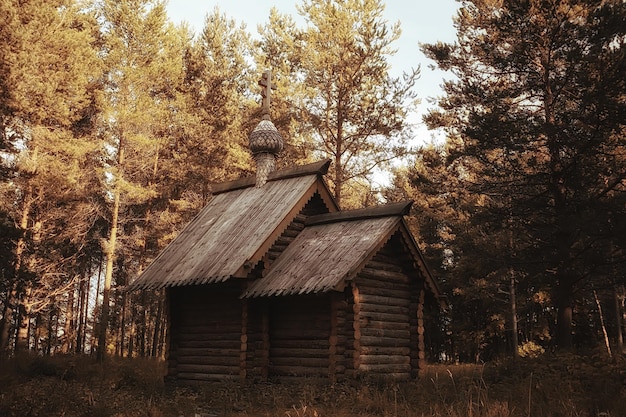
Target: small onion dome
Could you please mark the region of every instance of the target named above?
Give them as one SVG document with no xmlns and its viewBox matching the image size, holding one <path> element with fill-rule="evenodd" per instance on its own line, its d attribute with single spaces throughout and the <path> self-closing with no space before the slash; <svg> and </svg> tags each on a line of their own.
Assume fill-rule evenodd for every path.
<svg viewBox="0 0 626 417">
<path fill-rule="evenodd" d="M 261 120 L 249 136 L 249 148 L 253 154 L 264 153 L 268 153 L 276 155 L 283 149 L 283 139 L 273 123 L 269 120 Z"/>
</svg>

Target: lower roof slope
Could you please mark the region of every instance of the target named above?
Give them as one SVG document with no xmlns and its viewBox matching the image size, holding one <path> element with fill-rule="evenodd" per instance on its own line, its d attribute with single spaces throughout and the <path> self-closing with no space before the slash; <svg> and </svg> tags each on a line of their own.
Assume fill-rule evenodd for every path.
<svg viewBox="0 0 626 417">
<path fill-rule="evenodd" d="M 403 215 L 408 213 L 412 202 L 408 201 L 371 208 L 318 215 L 307 219 L 305 228 L 274 262 L 265 276 L 253 282 L 241 298 L 319 293 L 335 290 L 341 290 L 389 240 L 398 231 L 405 236 L 404 243 L 414 259 L 415 266 L 425 280 L 427 286 L 438 299 L 440 295 L 439 290 L 422 259 L 421 255 L 404 222 Z"/>
</svg>

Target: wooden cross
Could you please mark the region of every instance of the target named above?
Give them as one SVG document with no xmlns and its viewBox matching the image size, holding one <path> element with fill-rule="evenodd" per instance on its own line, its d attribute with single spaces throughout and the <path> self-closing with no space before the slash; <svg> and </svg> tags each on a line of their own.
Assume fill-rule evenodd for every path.
<svg viewBox="0 0 626 417">
<path fill-rule="evenodd" d="M 262 107 L 262 114 L 264 118 L 269 119 L 270 112 L 271 94 L 271 90 L 277 87 L 272 83 L 271 78 L 271 71 L 267 70 L 263 72 L 262 77 L 258 84 L 262 87 L 261 94 L 263 98 Z"/>
</svg>

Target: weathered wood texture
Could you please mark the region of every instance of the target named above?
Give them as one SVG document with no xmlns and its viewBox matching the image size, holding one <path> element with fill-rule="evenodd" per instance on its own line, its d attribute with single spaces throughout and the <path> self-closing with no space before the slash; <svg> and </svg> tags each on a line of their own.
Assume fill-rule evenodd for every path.
<svg viewBox="0 0 626 417">
<path fill-rule="evenodd" d="M 203 380 L 213 380 L 229 378 L 238 378 L 242 376 L 242 350 L 245 346 L 245 342 L 242 338 L 242 321 L 246 313 L 245 305 L 237 298 L 241 292 L 241 282 L 235 280 L 225 283 L 206 286 L 175 287 L 168 289 L 170 304 L 170 339 L 168 357 L 168 376 L 180 382 Z"/>
<path fill-rule="evenodd" d="M 382 217 L 378 218 L 344 221 L 307 226 L 284 251 L 264 278 L 253 283 L 246 293 L 246 297 L 296 295 L 326 292 L 342 288 L 347 278 L 378 249 L 378 245 L 399 225 L 400 217 Z"/>
<path fill-rule="evenodd" d="M 398 379 L 410 379 L 413 375 L 413 359 L 417 345 L 417 328 L 411 326 L 416 316 L 415 290 L 419 284 L 416 277 L 411 277 L 406 273 L 410 258 L 407 253 L 398 246 L 400 237 L 396 234 L 387 243 L 365 266 L 356 276 L 353 286 L 354 337 L 353 368 L 358 373 Z"/>
<path fill-rule="evenodd" d="M 269 375 L 275 376 L 328 377 L 330 365 L 329 356 L 330 348 L 331 326 L 330 314 L 331 310 L 331 301 L 328 295 L 319 296 L 281 297 L 272 300 L 270 312 L 270 320 Z M 340 366 L 335 363 L 335 367 Z"/>
<path fill-rule="evenodd" d="M 283 228 L 292 220 L 288 215 L 293 212 L 294 216 L 301 210 L 316 190 L 317 175 L 292 178 L 267 183 L 264 188 L 247 188 L 216 195 L 150 265 L 132 285 L 134 289 L 142 289 L 184 285 L 193 285 L 224 281 L 230 277 L 241 274 L 254 258 L 263 246 L 274 241 L 283 231 L 280 226 L 287 221 Z"/>
<path fill-rule="evenodd" d="M 294 218 L 289 225 L 276 240 L 270 248 L 267 254 L 264 258 L 264 263 L 265 270 L 269 270 L 274 261 L 277 259 L 304 229 L 306 219 L 310 216 L 329 212 L 329 208 L 317 191 Z"/>
</svg>

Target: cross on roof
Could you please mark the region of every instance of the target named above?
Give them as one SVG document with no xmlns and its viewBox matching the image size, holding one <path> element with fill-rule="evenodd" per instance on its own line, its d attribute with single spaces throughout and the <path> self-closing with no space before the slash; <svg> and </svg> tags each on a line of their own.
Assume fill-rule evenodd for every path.
<svg viewBox="0 0 626 417">
<path fill-rule="evenodd" d="M 262 112 L 263 118 L 269 120 L 270 110 L 271 94 L 271 90 L 277 87 L 272 83 L 271 78 L 271 70 L 267 70 L 263 72 L 262 77 L 258 84 L 262 87 L 261 94 L 263 98 L 262 107 Z"/>
</svg>

